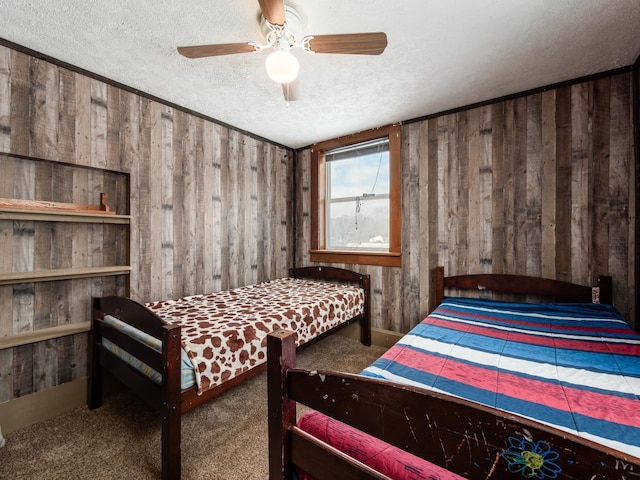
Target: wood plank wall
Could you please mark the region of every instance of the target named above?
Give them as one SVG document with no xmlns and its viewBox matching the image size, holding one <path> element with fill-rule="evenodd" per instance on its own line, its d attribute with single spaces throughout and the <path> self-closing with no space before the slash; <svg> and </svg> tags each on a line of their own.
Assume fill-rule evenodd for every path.
<svg viewBox="0 0 640 480">
<path fill-rule="evenodd" d="M 632 73 L 622 73 L 555 89 L 409 123 L 403 125 L 402 268 L 359 266 L 355 268 L 372 275 L 373 326 L 405 333 L 428 313 L 432 286 L 430 272 L 437 265 L 444 265 L 447 274 L 482 273 L 508 273 L 534 275 L 591 285 L 598 274 L 613 275 L 615 305 L 632 325 L 636 324 L 635 300 L 635 203 L 636 189 L 632 110 Z M 309 180 L 310 150 L 298 151 L 297 176 L 297 240 L 296 263 L 309 264 Z"/>
<path fill-rule="evenodd" d="M 5 220 L 0 222 L 0 237 L 2 241 L 0 267 L 2 273 L 41 271 L 90 267 L 128 265 L 128 226 L 111 224 Z M 5 337 L 69 324 L 87 322 L 91 295 L 101 295 L 105 292 L 122 295 L 127 293 L 128 275 L 9 284 L 0 286 L 0 336 Z M 111 208 L 124 215 L 128 201 L 128 175 L 39 160 L 32 160 L 0 154 L 0 197 L 88 204 L 99 204 L 100 192 L 105 192 Z M 67 335 L 49 340 L 0 349 L 0 399 L 4 400 L 41 390 L 86 376 L 87 351 L 87 334 L 79 335 Z"/>
<path fill-rule="evenodd" d="M 635 214 L 634 221 L 631 222 L 631 226 L 632 233 L 635 238 L 635 278 L 633 296 L 635 299 L 635 309 L 636 315 L 640 315 L 640 295 L 637 289 L 640 284 L 640 184 L 640 55 L 634 65 L 633 74 L 634 86 L 632 111 L 633 110 L 635 158 L 635 199 L 631 198 L 635 203 L 630 202 L 630 209 L 631 215 Z M 636 330 L 640 330 L 640 320 L 636 319 Z"/>
<path fill-rule="evenodd" d="M 117 199 L 118 208 L 131 214 L 130 237 L 130 296 L 141 302 L 219 290 L 286 276 L 293 263 L 293 152 L 136 93 L 0 45 L 0 154 L 5 153 L 47 160 L 12 163 L 12 170 L 3 170 L 2 185 L 18 195 L 44 195 L 55 201 L 94 203 L 108 175 L 95 170 L 75 169 L 69 179 L 55 163 L 65 163 L 125 173 L 130 179 L 130 195 Z M 5 288 L 0 291 L 1 337 L 60 323 L 79 323 L 89 320 L 89 296 L 122 293 L 124 286 L 93 279 L 76 287 L 77 280 Z M 100 247 L 101 242 L 112 243 L 104 227 L 57 227 L 42 221 L 27 225 L 27 239 L 22 239 L 20 226 L 2 229 L 2 269 L 6 272 L 36 268 L 35 261 L 62 266 L 87 266 L 115 253 L 110 246 Z M 67 338 L 0 350 L 0 403 L 74 379 L 86 377 L 86 333 Z M 53 301 L 57 318 L 49 317 L 47 311 Z M 28 288 L 27 303 L 21 301 L 24 288 Z"/>
</svg>

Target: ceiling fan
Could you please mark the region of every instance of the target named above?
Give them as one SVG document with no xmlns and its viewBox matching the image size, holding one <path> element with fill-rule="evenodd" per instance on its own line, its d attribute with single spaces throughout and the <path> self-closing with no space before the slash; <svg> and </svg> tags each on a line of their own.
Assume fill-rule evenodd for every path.
<svg viewBox="0 0 640 480">
<path fill-rule="evenodd" d="M 249 42 L 178 47 L 178 52 L 189 59 L 233 54 L 259 52 L 273 47 L 274 51 L 266 58 L 265 67 L 269 77 L 282 85 L 284 97 L 287 102 L 296 100 L 298 95 L 298 82 L 299 62 L 289 51 L 294 48 L 300 48 L 308 53 L 379 55 L 384 51 L 387 45 L 387 35 L 382 32 L 320 35 L 309 35 L 301 37 L 302 26 L 300 16 L 294 8 L 285 4 L 283 0 L 258 0 L 262 15 L 262 27 L 267 43 Z"/>
</svg>

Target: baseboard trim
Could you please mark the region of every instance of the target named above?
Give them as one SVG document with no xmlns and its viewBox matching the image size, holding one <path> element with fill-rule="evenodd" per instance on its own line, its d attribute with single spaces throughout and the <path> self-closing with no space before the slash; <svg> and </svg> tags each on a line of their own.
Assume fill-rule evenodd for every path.
<svg viewBox="0 0 640 480">
<path fill-rule="evenodd" d="M 0 404 L 0 425 L 4 435 L 11 432 L 48 419 L 78 407 L 86 405 L 87 387 L 87 377 L 41 391 Z"/>
<path fill-rule="evenodd" d="M 372 345 L 390 348 L 405 335 L 401 333 L 374 327 L 372 327 L 371 331 Z M 344 328 L 335 333 L 337 334 L 351 339 L 360 340 L 360 326 L 358 323 L 354 323 Z"/>
</svg>

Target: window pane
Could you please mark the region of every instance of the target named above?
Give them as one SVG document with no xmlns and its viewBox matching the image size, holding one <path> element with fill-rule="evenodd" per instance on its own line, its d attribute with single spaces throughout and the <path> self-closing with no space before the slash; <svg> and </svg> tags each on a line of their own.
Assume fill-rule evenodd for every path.
<svg viewBox="0 0 640 480">
<path fill-rule="evenodd" d="M 357 249 L 364 250 L 376 250 L 389 251 L 389 201 L 388 197 L 378 198 L 374 197 L 351 201 L 330 203 L 328 210 L 328 248 L 339 250 Z"/>
<path fill-rule="evenodd" d="M 362 196 L 366 194 L 389 194 L 389 158 L 388 151 L 345 160 L 337 160 L 326 163 L 329 172 L 331 199 Z"/>
</svg>

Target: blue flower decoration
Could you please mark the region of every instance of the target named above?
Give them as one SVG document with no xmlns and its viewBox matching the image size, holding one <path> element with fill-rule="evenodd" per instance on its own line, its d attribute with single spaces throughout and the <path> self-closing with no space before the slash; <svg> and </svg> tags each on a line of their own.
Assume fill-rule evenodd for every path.
<svg viewBox="0 0 640 480">
<path fill-rule="evenodd" d="M 534 442 L 524 438 L 520 439 L 513 437 L 509 437 L 509 448 L 502 452 L 502 457 L 507 461 L 509 471 L 513 473 L 520 473 L 523 477 L 528 478 L 542 479 L 546 478 L 555 479 L 562 470 L 554 461 L 559 458 L 559 454 L 551 449 L 551 446 L 545 441 Z"/>
</svg>

